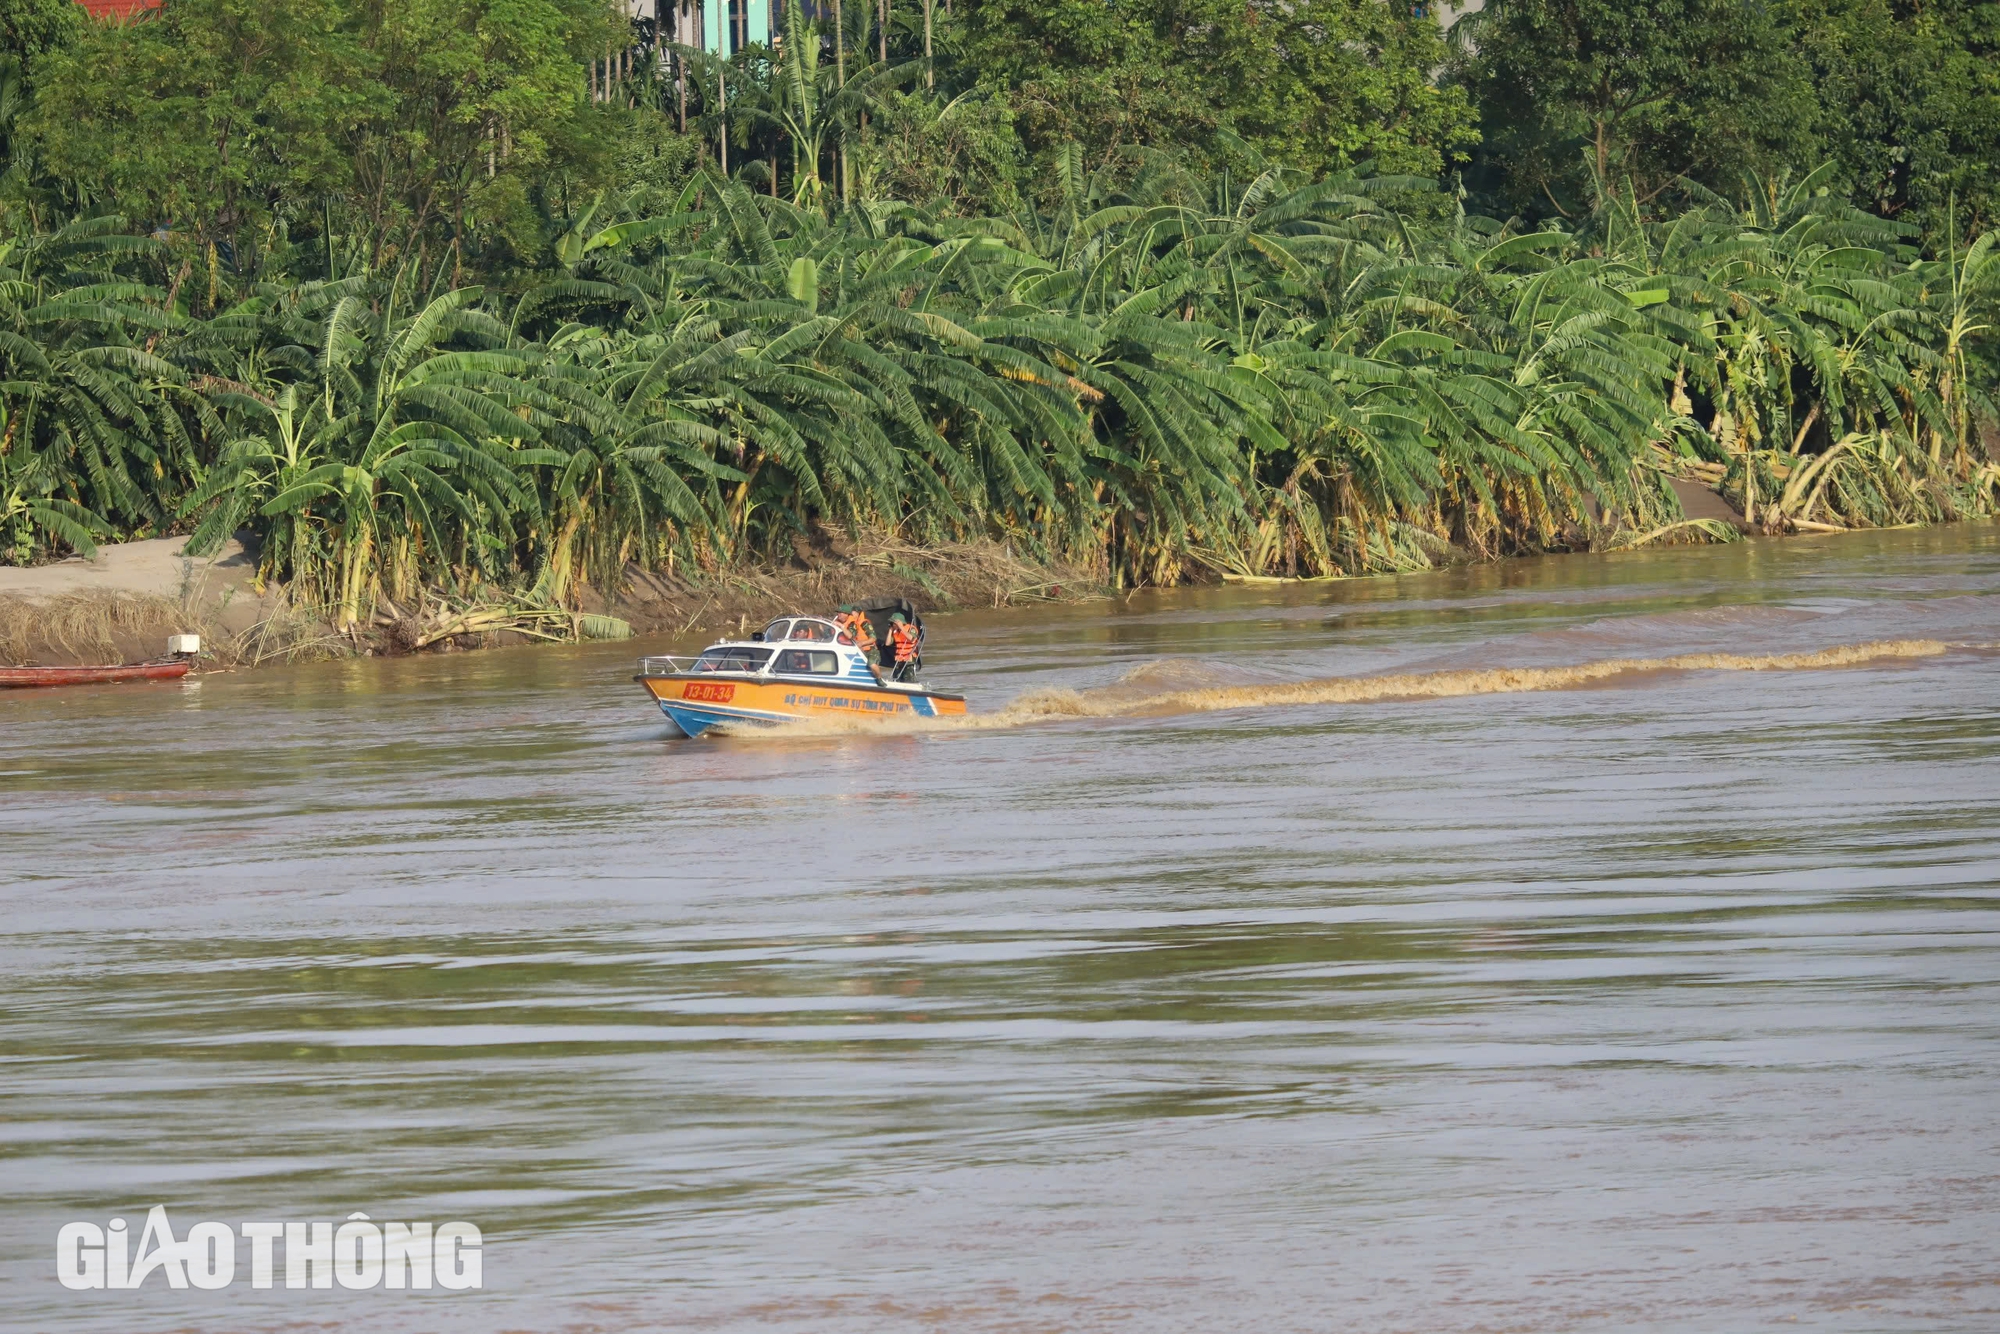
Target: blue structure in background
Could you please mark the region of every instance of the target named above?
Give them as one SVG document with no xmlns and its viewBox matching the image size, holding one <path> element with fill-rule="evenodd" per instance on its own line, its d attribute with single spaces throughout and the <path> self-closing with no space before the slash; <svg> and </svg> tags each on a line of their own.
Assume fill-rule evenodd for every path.
<svg viewBox="0 0 2000 1334">
<path fill-rule="evenodd" d="M 747 46 L 771 44 L 771 0 L 693 0 L 701 13 L 699 28 L 699 48 L 707 53 L 728 55 Z"/>
</svg>

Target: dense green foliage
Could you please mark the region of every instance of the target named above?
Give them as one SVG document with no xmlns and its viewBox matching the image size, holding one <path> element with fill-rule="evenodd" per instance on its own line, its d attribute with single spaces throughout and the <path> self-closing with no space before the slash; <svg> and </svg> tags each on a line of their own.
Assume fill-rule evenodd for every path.
<svg viewBox="0 0 2000 1334">
<path fill-rule="evenodd" d="M 1369 159 L 1385 170 L 1435 175 L 1472 142 L 1473 114 L 1462 89 L 1437 87 L 1430 75 L 1446 58 L 1442 32 L 1435 21 L 1381 0 L 1305 0 L 1281 6 L 1251 6 L 1232 0 L 968 0 L 956 31 L 961 68 L 977 72 L 977 85 L 1010 99 L 1029 155 L 1040 159 L 1075 141 L 1094 159 L 1118 145 L 1179 146 L 1211 161 L 1225 156 L 1218 134 L 1227 131 L 1270 159 L 1310 170 L 1339 169 Z"/>
<path fill-rule="evenodd" d="M 209 307 L 240 277 L 341 273 L 411 257 L 463 271 L 469 240 L 491 261 L 540 248 L 543 228 L 529 197 L 547 186 L 548 173 L 595 163 L 605 149 L 592 141 L 613 128 L 582 95 L 583 61 L 618 31 L 600 0 L 401 0 L 395 5 L 316 0 L 274 5 L 254 0 L 175 0 L 156 16 L 125 25 L 89 25 L 71 44 L 40 59 L 32 73 L 33 105 L 18 116 L 20 136 L 33 150 L 35 177 L 17 184 L 36 217 L 115 210 L 162 231 L 197 283 L 193 297 Z"/>
<path fill-rule="evenodd" d="M 1476 92 L 1485 137 L 1467 179 L 1505 206 L 1532 215 L 1581 211 L 1600 192 L 1630 192 L 1643 201 L 1681 196 L 1684 178 L 1729 190 L 1748 172 L 1804 171 L 1826 160 L 1837 164 L 1836 184 L 1874 212 L 1915 222 L 1935 245 L 1949 228 L 1984 230 L 2000 211 L 2000 5 L 1974 0 L 1783 0 L 1763 5 L 1734 0 L 1659 0 L 1638 6 L 1613 0 L 1496 0 L 1455 29 L 1464 52 L 1455 77 Z"/>
<path fill-rule="evenodd" d="M 1244 572 L 1345 572 L 1426 566 L 1453 546 L 1484 555 L 1630 537 L 1678 518 L 1666 475 L 1709 469 L 1764 523 L 1894 523 L 1985 511 L 2000 477 L 1977 442 L 1970 353 L 1999 274 L 1990 237 L 1941 261 L 1915 261 L 1895 229 L 1801 184 L 1768 190 L 1745 212 L 1714 202 L 1665 222 L 1609 207 L 1578 232 L 1518 231 L 1460 214 L 1432 223 L 1381 206 L 1417 183 L 1346 175 L 1285 191 L 1276 172 L 1240 187 L 1159 167 L 1126 184 L 1069 173 L 1061 207 L 1047 215 L 965 222 L 885 204 L 826 214 L 702 175 L 672 212 L 574 239 L 567 270 L 514 298 L 417 287 L 413 268 L 258 289 L 204 321 L 181 314 L 142 275 L 165 245 L 82 223 L 9 253 L 0 320 L 9 419 L 0 464 L 0 516 L 21 543 L 195 522 L 200 546 L 246 524 L 263 530 L 266 567 L 348 615 L 424 584 L 514 583 L 561 602 L 582 579 L 612 584 L 625 562 L 715 564 L 781 551 L 816 524 L 898 527 L 920 539 L 988 533 L 1130 582 L 1171 582 L 1195 564 Z"/>
<path fill-rule="evenodd" d="M 1475 51 L 1463 74 L 1477 89 L 1484 118 L 1482 165 L 1501 194 L 1523 210 L 1585 210 L 1594 192 L 1628 189 L 1643 199 L 1656 198 L 1685 177 L 1715 181 L 1783 160 L 1785 146 L 1802 135 L 1809 117 L 1798 81 L 1803 70 L 1790 56 L 1778 8 L 1725 0 L 1505 0 L 1469 18 L 1459 34 Z"/>
<path fill-rule="evenodd" d="M 558 263 L 553 244 L 594 201 L 644 215 L 729 140 L 729 174 L 795 199 L 815 180 L 835 199 L 896 198 L 966 217 L 1058 203 L 1057 159 L 1075 147 L 1086 171 L 1131 171 L 1133 148 L 1165 152 L 1189 170 L 1251 176 L 1271 164 L 1317 177 L 1362 166 L 1464 186 L 1472 211 L 1527 220 L 1588 215 L 1600 196 L 1628 194 L 1664 216 L 1694 200 L 1685 183 L 1738 196 L 1748 174 L 1770 179 L 1837 166 L 1829 187 L 1879 215 L 1913 223 L 1931 251 L 1984 230 L 2000 205 L 2000 6 L 1991 0 L 1680 0 L 1494 0 L 1444 29 L 1432 6 L 1399 0 L 956 0 L 852 0 L 836 43 L 832 4 L 773 3 L 783 43 L 719 61 L 663 43 L 650 21 L 628 26 L 604 0 L 306 0 L 278 7 L 241 0 L 170 0 L 156 17 L 125 25 L 83 23 L 66 0 L 0 0 L 0 45 L 15 54 L 17 96 L 0 89 L 10 168 L 0 201 L 32 226 L 113 211 L 165 234 L 204 309 L 242 280 L 330 278 L 407 259 L 518 290 Z"/>
<path fill-rule="evenodd" d="M 893 527 L 918 540 L 990 535 L 1129 585 L 1194 573 L 1351 573 L 1687 533 L 1669 477 L 1715 483 L 1757 523 L 1779 529 L 1930 521 L 1992 510 L 1992 192 L 1986 7 L 1903 14 L 1874 0 L 1680 0 L 1636 9 L 1588 0 L 1490 0 L 1453 55 L 1425 7 L 1341 0 L 1270 6 L 1158 0 L 848 4 L 842 33 L 789 3 L 780 46 L 718 59 L 626 35 L 595 0 L 423 0 L 411 5 L 183 0 L 126 27 L 80 26 L 16 0 L 0 22 L 15 47 L 0 277 L 0 559 L 28 560 L 111 536 L 256 530 L 267 573 L 346 619 L 426 586 L 506 585 L 561 604 L 639 564 L 713 566 L 784 555 L 823 527 Z M 1918 62 L 1937 75 L 1920 96 L 1891 95 Z"/>
</svg>

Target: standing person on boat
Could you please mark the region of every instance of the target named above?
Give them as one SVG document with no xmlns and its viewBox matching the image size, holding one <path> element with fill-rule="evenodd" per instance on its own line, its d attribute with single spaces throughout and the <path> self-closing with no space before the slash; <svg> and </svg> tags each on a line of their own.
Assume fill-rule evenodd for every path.
<svg viewBox="0 0 2000 1334">
<path fill-rule="evenodd" d="M 894 659 L 894 680 L 907 682 L 915 680 L 921 645 L 919 633 L 900 611 L 892 615 L 888 638 Z"/>
<path fill-rule="evenodd" d="M 841 608 L 835 619 L 836 623 L 851 637 L 852 641 L 861 652 L 872 659 L 877 649 L 877 642 L 868 618 L 865 613 L 849 605 Z"/>
</svg>

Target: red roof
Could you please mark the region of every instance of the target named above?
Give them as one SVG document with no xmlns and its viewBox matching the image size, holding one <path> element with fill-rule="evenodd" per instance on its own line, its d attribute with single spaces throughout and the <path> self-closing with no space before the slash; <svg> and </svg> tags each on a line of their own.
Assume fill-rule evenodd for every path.
<svg viewBox="0 0 2000 1334">
<path fill-rule="evenodd" d="M 139 12 L 158 8 L 162 0 L 78 0 L 93 18 L 103 20 L 126 20 Z"/>
</svg>

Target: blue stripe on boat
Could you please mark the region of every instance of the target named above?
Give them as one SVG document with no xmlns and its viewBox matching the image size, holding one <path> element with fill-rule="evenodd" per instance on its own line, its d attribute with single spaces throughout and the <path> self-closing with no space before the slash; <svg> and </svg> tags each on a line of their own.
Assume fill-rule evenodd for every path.
<svg viewBox="0 0 2000 1334">
<path fill-rule="evenodd" d="M 719 708 L 709 705 L 695 705 L 683 700 L 660 700 L 659 704 L 663 713 L 688 737 L 695 737 L 717 724 L 730 723 L 750 723 L 760 725 L 770 725 L 793 720 L 791 715 L 767 713 L 756 711 Z"/>
</svg>

